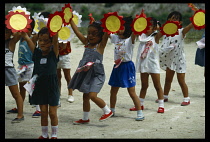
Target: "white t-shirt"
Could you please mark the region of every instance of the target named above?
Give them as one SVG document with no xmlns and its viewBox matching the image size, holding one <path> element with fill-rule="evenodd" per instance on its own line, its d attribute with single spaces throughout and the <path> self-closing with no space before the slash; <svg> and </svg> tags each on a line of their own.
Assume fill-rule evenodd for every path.
<svg viewBox="0 0 210 142">
<path fill-rule="evenodd" d="M 134 44 L 132 44 L 132 40 L 131 35 L 129 38 L 125 39 L 120 39 L 118 35 L 112 34 L 110 34 L 111 42 L 112 43 L 116 44 L 115 45 L 114 54 L 114 60 L 115 60 L 119 59 L 123 57 L 124 58 L 123 61 L 124 62 L 132 61 L 133 52 Z"/>
</svg>

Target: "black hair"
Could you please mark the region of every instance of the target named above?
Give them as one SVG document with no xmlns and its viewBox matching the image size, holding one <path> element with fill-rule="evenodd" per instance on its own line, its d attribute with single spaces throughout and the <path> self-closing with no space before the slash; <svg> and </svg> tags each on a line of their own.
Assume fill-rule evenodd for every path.
<svg viewBox="0 0 210 142">
<path fill-rule="evenodd" d="M 99 43 L 100 43 L 104 34 L 103 29 L 103 27 L 101 27 L 102 23 L 101 21 L 94 21 L 93 23 L 88 26 L 88 28 L 91 27 L 96 27 L 94 28 L 98 29 L 98 35 L 96 36 L 100 37 L 100 39 Z"/>
<path fill-rule="evenodd" d="M 46 18 L 49 18 L 49 14 L 51 13 L 48 12 L 41 12 L 40 16 L 43 15 L 45 19 Z"/>
<path fill-rule="evenodd" d="M 125 21 L 124 25 L 125 29 L 123 35 L 125 38 L 126 38 L 130 37 L 132 33 L 131 26 L 133 20 L 132 16 L 128 16 L 130 17 L 123 17 L 124 22 Z"/>
<path fill-rule="evenodd" d="M 35 22 L 33 18 L 32 17 L 30 18 L 32 21 L 30 24 L 32 30 L 32 32 L 35 26 Z"/>
<path fill-rule="evenodd" d="M 180 21 L 182 21 L 182 14 L 181 13 L 177 11 L 174 11 L 172 12 L 168 15 L 167 20 L 171 18 L 172 16 L 176 16 L 174 17 Z"/>
<path fill-rule="evenodd" d="M 160 27 L 162 25 L 158 22 L 157 21 L 154 17 L 147 17 L 150 18 L 150 22 L 151 22 L 153 28 L 157 28 L 157 23 Z M 150 36 L 154 36 L 158 33 L 154 33 Z"/>
<path fill-rule="evenodd" d="M 41 28 L 41 29 L 38 33 L 38 38 L 39 36 L 39 35 L 48 34 L 49 35 L 49 39 L 50 39 L 52 43 L 52 36 L 51 38 L 50 33 L 47 27 L 45 27 Z"/>
</svg>

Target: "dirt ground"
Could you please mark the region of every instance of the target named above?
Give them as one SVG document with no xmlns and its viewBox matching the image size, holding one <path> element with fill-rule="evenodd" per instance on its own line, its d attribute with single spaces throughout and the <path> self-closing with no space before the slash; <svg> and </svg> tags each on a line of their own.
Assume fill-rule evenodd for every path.
<svg viewBox="0 0 210 142">
<path fill-rule="evenodd" d="M 145 110 L 143 110 L 145 117 L 145 121 L 135 121 L 136 113 L 128 109 L 134 106 L 134 105 L 126 89 L 121 88 L 118 93 L 115 116 L 103 122 L 98 122 L 102 114 L 102 110 L 95 104 L 91 101 L 90 122 L 91 123 L 83 125 L 73 125 L 73 121 L 77 120 L 82 118 L 83 111 L 82 110 L 82 94 L 76 90 L 73 93 L 76 102 L 71 103 L 67 102 L 67 85 L 63 76 L 62 81 L 62 85 L 61 106 L 58 110 L 59 125 L 58 132 L 58 139 L 125 139 L 129 138 L 140 139 L 205 139 L 205 87 L 204 68 L 201 67 L 194 64 L 195 56 L 197 47 L 195 43 L 185 44 L 185 49 L 187 64 L 186 82 L 189 90 L 189 96 L 191 99 L 191 104 L 188 106 L 182 106 L 180 105 L 183 99 L 182 92 L 175 75 L 169 97 L 169 102 L 165 102 L 165 113 L 161 114 L 157 113 L 158 104 L 154 101 L 158 98 L 151 79 L 150 77 L 149 86 L 144 104 Z M 5 139 L 37 139 L 41 134 L 40 118 L 32 118 L 32 114 L 36 111 L 29 104 L 27 95 L 24 105 L 24 113 L 25 119 L 22 123 L 12 124 L 11 122 L 16 116 L 16 114 L 6 114 L 6 111 L 12 108 L 16 107 L 15 102 L 6 85 L 5 88 Z M 103 64 L 104 64 L 106 76 L 106 80 L 102 89 L 98 96 L 104 100 L 109 107 L 110 92 L 110 87 L 108 83 L 113 64 L 113 46 L 109 40 L 105 50 Z M 70 54 L 71 62 L 71 75 L 73 75 L 79 62 L 82 57 L 84 49 L 80 41 L 75 40 L 71 43 L 72 47 L 72 53 Z M 139 73 L 137 73 L 137 79 L 136 92 L 139 96 L 141 86 Z M 161 81 L 162 87 L 164 86 L 165 72 L 161 69 Z M 139 42 L 136 42 L 134 52 L 133 60 L 135 64 L 137 49 Z M 16 48 L 14 59 L 15 66 L 17 69 L 17 50 Z M 51 135 L 50 120 L 49 122 L 49 136 Z"/>
</svg>

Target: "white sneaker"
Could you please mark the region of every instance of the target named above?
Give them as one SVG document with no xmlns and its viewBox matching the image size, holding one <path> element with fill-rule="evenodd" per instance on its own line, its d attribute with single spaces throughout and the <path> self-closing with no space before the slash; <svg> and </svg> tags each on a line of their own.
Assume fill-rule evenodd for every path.
<svg viewBox="0 0 210 142">
<path fill-rule="evenodd" d="M 72 95 L 68 95 L 68 97 L 67 101 L 71 103 L 74 102 L 74 97 Z"/>
</svg>

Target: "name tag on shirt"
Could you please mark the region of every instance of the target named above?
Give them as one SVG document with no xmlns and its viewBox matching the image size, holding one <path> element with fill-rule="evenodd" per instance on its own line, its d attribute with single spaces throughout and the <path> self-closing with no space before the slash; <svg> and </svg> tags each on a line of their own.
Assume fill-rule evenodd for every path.
<svg viewBox="0 0 210 142">
<path fill-rule="evenodd" d="M 46 64 L 47 62 L 47 58 L 43 58 L 40 60 L 40 64 Z"/>
</svg>

